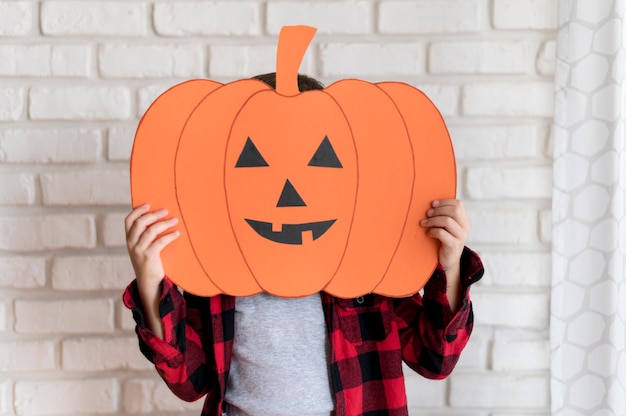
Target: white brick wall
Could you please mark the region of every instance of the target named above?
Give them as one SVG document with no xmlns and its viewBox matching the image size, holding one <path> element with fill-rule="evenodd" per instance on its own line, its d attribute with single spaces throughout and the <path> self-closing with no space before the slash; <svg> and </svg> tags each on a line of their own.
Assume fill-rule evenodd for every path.
<svg viewBox="0 0 626 416">
<path fill-rule="evenodd" d="M 413 1 L 401 0 L 399 1 L 385 1 L 380 3 L 378 26 L 381 33 L 386 34 L 420 34 L 429 35 L 443 33 L 467 33 L 478 32 L 482 29 L 488 29 L 487 20 L 489 13 L 486 0 L 467 0 L 463 1 L 453 0 L 419 0 Z"/>
<path fill-rule="evenodd" d="M 202 76 L 204 59 L 201 47 L 191 45 L 169 46 L 106 45 L 100 49 L 99 58 L 99 67 L 101 76 L 105 78 L 129 78 L 184 77 L 188 78 Z"/>
<path fill-rule="evenodd" d="M 64 333 L 79 334 L 104 333 L 113 331 L 114 327 L 113 320 L 113 299 L 96 298 L 94 299 L 33 300 L 16 300 L 15 305 L 15 331 L 19 333 L 32 334 L 51 334 Z"/>
<path fill-rule="evenodd" d="M 115 36 L 139 36 L 147 34 L 147 3 L 136 3 L 105 1 L 86 2 L 82 1 L 46 1 L 42 3 L 40 17 L 41 29 L 44 35 L 59 36 L 73 35 L 78 36 L 94 36 L 98 35 Z"/>
<path fill-rule="evenodd" d="M 482 256 L 488 270 L 482 282 L 473 288 L 476 329 L 453 375 L 447 381 L 428 381 L 406 369 L 410 414 L 445 416 L 533 416 L 549 414 L 549 328 L 551 165 L 550 143 L 555 55 L 556 0 L 345 0 L 137 1 L 0 0 L 0 415 L 198 415 L 201 404 L 176 400 L 138 351 L 131 314 L 122 306 L 120 294 L 132 277 L 132 268 L 125 254 L 123 223 L 129 204 L 128 161 L 137 121 L 155 98 L 173 84 L 196 77 L 227 81 L 274 70 L 276 35 L 283 24 L 310 24 L 320 29 L 304 59 L 301 70 L 328 83 L 347 77 L 404 81 L 420 88 L 434 101 L 448 122 L 458 162 L 459 196 L 464 199 L 472 226 L 470 243 Z"/>
<path fill-rule="evenodd" d="M 0 258 L 0 287 L 5 288 L 31 288 L 44 287 L 46 280 L 46 262 L 45 258 L 32 256 L 28 257 L 8 256 L 4 256 Z"/>
<path fill-rule="evenodd" d="M 222 1 L 212 2 L 191 3 L 183 2 L 155 2 L 153 20 L 155 30 L 158 35 L 179 37 L 198 35 L 210 36 L 214 35 L 227 36 L 254 36 L 260 34 L 262 25 L 261 20 L 262 3 L 253 1 L 232 2 Z"/>
<path fill-rule="evenodd" d="M 475 42 L 435 42 L 431 44 L 429 59 L 430 64 L 429 71 L 434 74 L 470 74 L 475 73 L 522 74 L 527 72 L 530 62 L 528 42 Z"/>
<path fill-rule="evenodd" d="M 15 406 L 17 415 L 66 415 L 83 413 L 110 414 L 115 414 L 117 397 L 118 381 L 112 378 L 106 379 L 96 378 L 88 380 L 73 378 L 73 379 L 50 381 L 24 381 L 15 383 Z"/>
<path fill-rule="evenodd" d="M 15 87 L 0 87 L 0 121 L 14 121 L 19 119 L 22 115 L 24 111 L 24 104 L 25 92 L 23 88 Z"/>
<path fill-rule="evenodd" d="M 302 24 L 313 26 L 317 28 L 319 34 L 371 34 L 373 23 L 372 13 L 375 6 L 373 2 L 363 1 L 326 1 L 304 2 L 276 1 L 268 3 L 266 14 L 266 26 L 268 33 L 278 34 L 282 26 Z"/>
<path fill-rule="evenodd" d="M 35 20 L 33 16 L 35 13 L 35 4 L 24 1 L 16 1 L 12 2 L 4 1 L 0 4 L 0 36 L 18 36 L 28 34 L 33 28 Z"/>
<path fill-rule="evenodd" d="M 103 144 L 102 133 L 99 129 L 73 128 L 56 129 L 52 128 L 41 129 L 33 128 L 22 128 L 18 127 L 0 131 L 0 161 L 7 163 L 92 163 L 100 160 Z"/>
<path fill-rule="evenodd" d="M 130 90 L 125 87 L 93 87 L 86 85 L 82 87 L 58 87 L 54 88 L 44 87 L 31 89 L 29 100 L 29 117 L 34 120 L 119 120 L 128 119 L 131 114 L 131 99 Z"/>
<path fill-rule="evenodd" d="M 557 23 L 557 2 L 542 0 L 494 0 L 493 21 L 495 29 L 509 29 L 522 30 L 526 29 L 549 30 L 554 29 Z"/>
</svg>

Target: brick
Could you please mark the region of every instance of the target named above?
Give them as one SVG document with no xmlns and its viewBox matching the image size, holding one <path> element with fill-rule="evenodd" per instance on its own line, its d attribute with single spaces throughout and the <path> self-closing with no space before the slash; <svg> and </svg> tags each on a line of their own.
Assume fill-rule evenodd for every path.
<svg viewBox="0 0 626 416">
<path fill-rule="evenodd" d="M 99 67 L 101 76 L 108 78 L 143 78 L 166 77 L 198 77 L 203 75 L 204 65 L 204 59 L 202 50 L 199 46 L 191 45 L 126 45 L 107 45 L 100 48 L 99 55 Z"/>
<path fill-rule="evenodd" d="M 512 125 L 508 126 L 448 126 L 454 147 L 456 160 L 482 160 L 529 158 L 538 157 L 541 129 L 532 125 Z"/>
<path fill-rule="evenodd" d="M 155 30 L 158 34 L 168 36 L 213 35 L 235 36 L 242 35 L 256 35 L 260 34 L 261 23 L 260 5 L 256 2 L 237 1 L 239 2 L 216 1 L 218 2 L 200 2 L 196 3 L 182 2 L 162 2 L 154 4 L 154 13 L 153 17 Z M 224 18 L 228 16 L 237 18 Z"/>
<path fill-rule="evenodd" d="M 0 302 L 0 332 L 5 332 L 9 326 L 9 320 L 7 312 L 7 304 L 4 302 Z"/>
<path fill-rule="evenodd" d="M 545 210 L 541 210 L 539 214 L 540 234 L 540 241 L 547 244 L 551 243 L 552 239 L 552 212 L 549 208 Z"/>
<path fill-rule="evenodd" d="M 37 288 L 44 287 L 46 282 L 46 261 L 44 257 L 28 257 L 4 256 L 0 258 L 0 287 L 7 288 L 15 288 L 19 289 L 28 288 Z"/>
<path fill-rule="evenodd" d="M 519 331 L 496 331 L 493 352 L 493 370 L 498 371 L 538 371 L 550 369 L 550 343 L 546 334 L 541 332 Z"/>
<path fill-rule="evenodd" d="M 127 380 L 122 389 L 122 398 L 123 408 L 128 414 L 163 412 L 181 412 L 188 411 L 194 414 L 199 414 L 202 409 L 203 400 L 199 400 L 191 403 L 185 402 L 175 397 L 163 381 L 156 379 L 141 379 L 137 378 Z"/>
<path fill-rule="evenodd" d="M 256 45 L 252 46 L 232 45 L 215 45 L 210 47 L 209 73 L 211 78 L 222 77 L 229 79 L 247 78 L 259 74 L 271 72 L 275 72 L 276 68 L 276 44 L 272 45 Z M 314 70 L 313 48 L 309 48 L 305 54 L 300 69 L 301 73 L 311 74 Z"/>
<path fill-rule="evenodd" d="M 481 285 L 488 285 L 510 287 L 515 288 L 519 287 L 532 288 L 549 287 L 551 283 L 551 256 L 549 252 L 543 253 L 521 253 L 489 252 L 481 251 L 481 258 L 485 267 L 485 274 L 481 281 Z"/>
<path fill-rule="evenodd" d="M 544 43 L 541 47 L 537 57 L 536 66 L 537 71 L 540 75 L 549 76 L 553 76 L 555 72 L 556 64 L 556 53 L 557 45 L 555 40 L 549 40 Z"/>
<path fill-rule="evenodd" d="M 64 371 L 96 371 L 119 370 L 129 369 L 132 370 L 150 370 L 154 368 L 152 364 L 143 356 L 137 347 L 137 337 L 133 335 L 128 337 L 102 338 L 95 337 L 91 338 L 65 339 L 62 344 L 62 367 Z"/>
<path fill-rule="evenodd" d="M 476 291 L 472 292 L 472 299 L 477 322 L 483 325 L 488 325 L 509 328 L 519 328 L 541 330 L 547 329 L 549 321 L 549 293 L 543 292 L 524 292 L 518 291 L 510 293 L 504 292 L 488 292 L 488 293 Z"/>
<path fill-rule="evenodd" d="M 438 380 L 429 380 L 417 374 L 407 366 L 403 365 L 403 371 L 405 375 L 405 384 L 407 396 L 407 403 L 408 407 L 436 407 L 443 408 L 446 404 L 446 384 Z"/>
<path fill-rule="evenodd" d="M 51 66 L 52 75 L 57 76 L 77 77 L 86 78 L 91 76 L 91 71 L 92 53 L 91 48 L 87 46 L 69 45 L 56 45 L 52 47 Z"/>
<path fill-rule="evenodd" d="M 81 1 L 46 1 L 41 4 L 41 29 L 44 35 L 61 36 L 73 35 L 90 36 L 104 35 L 109 36 L 141 36 L 146 34 L 147 24 L 147 15 L 146 4 L 134 2 L 92 1 L 87 2 Z"/>
<path fill-rule="evenodd" d="M 494 0 L 493 7 L 493 24 L 496 29 L 529 30 L 527 29 L 542 30 L 555 30 L 557 27 L 557 1 L 551 0 Z"/>
<path fill-rule="evenodd" d="M 421 90 L 435 105 L 443 117 L 457 115 L 459 106 L 459 97 L 460 93 L 458 87 L 433 84 L 427 84 L 425 85 L 417 85 L 417 88 Z"/>
<path fill-rule="evenodd" d="M 507 243 L 512 244 L 520 244 L 536 242 L 538 230 L 537 216 L 535 212 L 524 210 L 508 210 L 501 209 L 497 210 L 468 211 L 469 222 L 472 228 L 468 240 L 471 243 L 503 244 Z"/>
<path fill-rule="evenodd" d="M 484 371 L 488 368 L 490 355 L 491 354 L 490 347 L 492 335 L 492 331 L 490 328 L 482 327 L 482 322 L 477 322 L 477 324 L 474 328 L 470 338 L 457 363 L 455 369 L 475 371 L 480 370 Z"/>
<path fill-rule="evenodd" d="M 399 76 L 415 76 L 424 72 L 424 53 L 422 45 L 410 43 L 326 43 L 320 46 L 321 75 L 326 76 L 382 76 L 386 77 Z"/>
<path fill-rule="evenodd" d="M 457 408 L 495 408 L 518 409 L 542 409 L 548 407 L 550 403 L 550 392 L 549 375 L 522 375 L 503 373 L 490 373 L 488 377 L 483 374 L 472 375 L 468 374 L 460 374 L 450 380 L 450 406 Z"/>
<path fill-rule="evenodd" d="M 0 45 L 0 76 L 45 76 L 90 77 L 91 50 L 89 46 L 55 45 L 32 45 L 24 46 Z"/>
<path fill-rule="evenodd" d="M 44 204 L 52 206 L 57 205 L 123 205 L 130 204 L 130 181 L 127 169 L 120 170 L 90 171 L 51 173 L 41 175 L 41 182 Z"/>
<path fill-rule="evenodd" d="M 129 88 L 120 87 L 62 87 L 52 88 L 39 87 L 31 89 L 30 95 L 29 116 L 34 120 L 116 120 L 129 119 L 131 112 L 131 100 Z"/>
<path fill-rule="evenodd" d="M 12 87 L 0 87 L 0 121 L 15 121 L 20 119 L 24 112 L 25 98 L 25 94 L 24 89 Z"/>
<path fill-rule="evenodd" d="M 436 42 L 431 44 L 429 52 L 429 72 L 435 74 L 519 74 L 528 73 L 530 66 L 529 47 L 528 42 L 522 41 L 515 42 Z"/>
<path fill-rule="evenodd" d="M 124 222 L 126 217 L 130 211 L 130 207 L 128 212 L 122 213 L 109 214 L 104 217 L 99 228 L 99 232 L 106 247 L 126 247 L 125 227 Z"/>
<path fill-rule="evenodd" d="M 53 128 L 43 129 L 35 129 L 15 128 L 0 132 L 0 161 L 7 163 L 78 163 L 96 162 L 100 159 L 102 151 L 102 136 L 101 131 L 96 129 L 78 128 L 57 129 Z"/>
<path fill-rule="evenodd" d="M 120 302 L 118 307 L 119 327 L 123 330 L 129 332 L 134 331 L 136 325 L 134 320 L 133 320 L 131 311 L 129 310 Z M 128 283 L 130 284 L 130 280 Z"/>
<path fill-rule="evenodd" d="M 75 300 L 70 299 L 64 300 L 49 300 L 45 301 L 35 300 L 15 300 L 15 306 L 16 332 L 27 334 L 45 334 L 68 333 L 76 334 L 105 333 L 114 331 L 113 303 L 111 299 L 99 298 L 101 299 Z"/>
<path fill-rule="evenodd" d="M 33 17 L 35 4 L 24 1 L 0 1 L 0 36 L 20 36 L 28 34 L 32 31 L 34 24 Z"/>
<path fill-rule="evenodd" d="M 93 290 L 124 289 L 129 282 L 134 278 L 134 273 L 128 256 L 125 255 L 121 256 L 89 256 L 67 257 L 56 257 L 53 261 L 51 274 L 52 288 L 60 290 Z"/>
<path fill-rule="evenodd" d="M 490 413 L 490 416 L 528 416 L 528 413 L 521 413 L 513 412 L 515 413 L 507 412 L 502 413 L 498 412 L 493 412 L 495 413 Z M 551 415 L 548 410 L 544 412 L 533 412 L 532 415 L 535 416 L 551 416 Z"/>
<path fill-rule="evenodd" d="M 117 127 L 110 128 L 108 134 L 108 151 L 107 158 L 111 161 L 128 161 L 131 155 L 134 138 L 136 131 L 136 125 L 133 126 Z"/>
<path fill-rule="evenodd" d="M 5 415 L 13 415 L 12 404 L 12 384 L 8 381 L 0 381 L 0 414 Z"/>
<path fill-rule="evenodd" d="M 36 186 L 35 175 L 28 173 L 7 173 L 5 174 L 0 174 L 0 188 L 2 191 L 0 194 L 0 205 L 31 205 L 35 202 Z"/>
<path fill-rule="evenodd" d="M 520 82 L 516 83 L 502 83 L 468 84 L 463 88 L 462 101 L 463 114 L 470 116 L 527 116 L 552 117 L 554 110 L 554 85 L 550 82 Z"/>
<path fill-rule="evenodd" d="M 0 217 L 0 250 L 17 251 L 39 251 L 70 248 L 95 248 L 95 229 L 93 216 L 81 214 L 69 215 L 26 216 L 18 217 Z"/>
<path fill-rule="evenodd" d="M 487 12 L 483 0 L 466 0 L 462 1 L 454 0 L 402 0 L 400 1 L 385 1 L 380 4 L 378 28 L 381 33 L 406 34 L 441 33 L 459 33 L 476 32 L 485 26 Z"/>
<path fill-rule="evenodd" d="M 373 5 L 366 1 L 325 1 L 303 2 L 273 1 L 267 3 L 266 16 L 266 30 L 272 34 L 278 34 L 282 26 L 291 25 L 307 25 L 317 28 L 319 34 L 365 34 L 372 31 L 372 21 Z"/>
<path fill-rule="evenodd" d="M 55 349 L 54 342 L 50 341 L 45 341 L 37 340 L 35 341 L 10 341 L 0 342 L 0 357 L 3 357 L 0 361 L 0 372 L 46 371 L 55 369 Z"/>
<path fill-rule="evenodd" d="M 520 199 L 518 198 L 528 199 L 539 198 L 550 199 L 552 194 L 552 171 L 551 167 L 498 168 L 484 167 L 468 168 L 466 175 L 466 179 L 467 195 L 473 199 Z"/>
<path fill-rule="evenodd" d="M 73 380 L 69 379 L 37 381 L 18 381 L 15 385 L 15 399 L 17 414 L 33 416 L 57 415 L 61 414 L 68 415 L 82 413 L 87 414 L 116 413 L 117 380 L 105 378 L 103 379 L 87 379 Z"/>
</svg>

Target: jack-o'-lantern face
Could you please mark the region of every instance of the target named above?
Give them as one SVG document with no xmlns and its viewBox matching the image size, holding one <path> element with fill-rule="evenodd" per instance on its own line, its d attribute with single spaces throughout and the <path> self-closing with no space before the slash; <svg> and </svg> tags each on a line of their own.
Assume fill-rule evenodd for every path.
<svg viewBox="0 0 626 416">
<path fill-rule="evenodd" d="M 302 94 L 295 99 L 283 97 L 272 91 L 258 93 L 248 101 L 234 122 L 227 148 L 225 164 L 225 185 L 230 221 L 244 258 L 261 287 L 268 292 L 291 290 L 290 285 L 314 292 L 316 288 L 324 287 L 335 273 L 345 250 L 352 221 L 357 188 L 357 165 L 353 139 L 347 123 L 338 105 L 324 93 L 313 91 Z"/>
</svg>

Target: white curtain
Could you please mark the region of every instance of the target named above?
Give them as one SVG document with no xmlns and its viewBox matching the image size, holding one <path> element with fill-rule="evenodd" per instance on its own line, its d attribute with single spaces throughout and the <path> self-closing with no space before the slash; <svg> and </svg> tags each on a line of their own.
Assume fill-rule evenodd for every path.
<svg viewBox="0 0 626 416">
<path fill-rule="evenodd" d="M 626 116 L 626 78 L 624 62 L 626 53 L 625 0 L 559 0 L 559 30 L 557 40 L 556 101 L 554 132 L 553 238 L 552 244 L 553 274 L 551 320 L 551 372 L 552 416 L 625 416 L 626 411 L 626 155 L 624 127 Z"/>
</svg>

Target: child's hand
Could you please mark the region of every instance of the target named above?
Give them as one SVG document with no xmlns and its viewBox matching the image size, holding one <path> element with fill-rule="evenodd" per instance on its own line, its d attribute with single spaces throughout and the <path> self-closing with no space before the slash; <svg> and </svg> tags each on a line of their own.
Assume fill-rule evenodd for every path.
<svg viewBox="0 0 626 416">
<path fill-rule="evenodd" d="M 450 199 L 432 201 L 432 207 L 427 212 L 428 218 L 421 221 L 420 224 L 425 227 L 430 228 L 427 233 L 430 236 L 439 240 L 441 244 L 438 255 L 439 262 L 447 272 L 459 270 L 460 264 L 460 260 L 470 229 L 464 206 L 460 200 Z"/>
<path fill-rule="evenodd" d="M 163 209 L 149 213 L 149 205 L 142 205 L 132 210 L 125 220 L 127 247 L 130 258 L 140 287 L 147 285 L 151 286 L 158 285 L 164 277 L 164 270 L 160 255 L 162 250 L 179 236 L 179 231 L 170 232 L 157 237 L 157 236 L 177 224 L 178 220 L 174 218 L 162 220 L 167 214 L 167 210 Z"/>
<path fill-rule="evenodd" d="M 461 201 L 453 199 L 434 200 L 426 214 L 428 218 L 421 221 L 420 225 L 429 229 L 426 234 L 440 241 L 438 259 L 446 273 L 447 281 L 447 295 L 452 312 L 455 313 L 460 307 L 460 260 L 470 229 L 464 206 Z"/>
<path fill-rule="evenodd" d="M 460 200 L 450 199 L 432 201 L 432 207 L 427 212 L 428 218 L 421 221 L 419 225 L 430 228 L 426 234 L 440 241 L 441 245 L 439 251 L 439 263 L 443 266 L 444 270 L 453 270 L 459 267 L 461 255 L 463 251 L 470 229 L 464 206 Z"/>
</svg>

